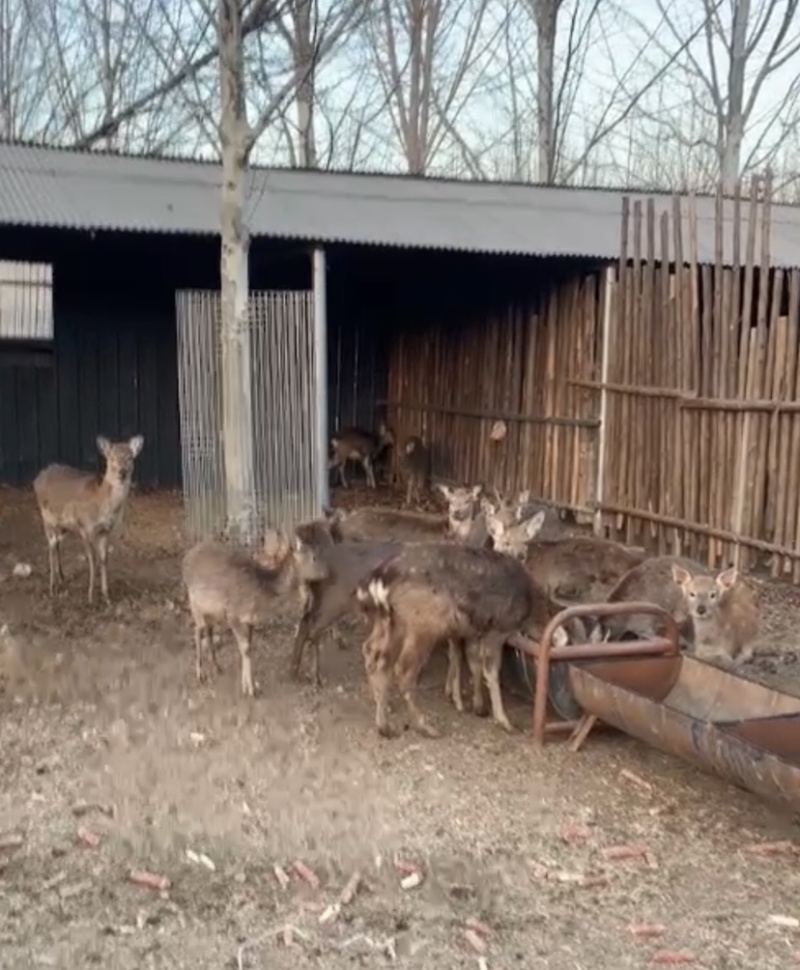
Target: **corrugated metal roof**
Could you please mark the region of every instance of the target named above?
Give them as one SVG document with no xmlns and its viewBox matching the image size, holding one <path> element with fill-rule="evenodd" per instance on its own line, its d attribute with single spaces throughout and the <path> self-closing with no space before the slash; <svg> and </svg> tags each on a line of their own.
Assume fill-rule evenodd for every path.
<svg viewBox="0 0 800 970">
<path fill-rule="evenodd" d="M 251 172 L 247 215 L 253 236 L 511 254 L 618 258 L 623 195 L 644 200 L 649 196 L 615 191 L 260 168 Z M 209 163 L 69 151 L 13 144 L 0 144 L 0 224 L 129 231 L 217 234 L 221 167 Z M 772 265 L 800 267 L 800 207 L 774 206 L 770 248 Z M 699 260 L 714 261 L 714 199 L 697 198 Z M 725 262 L 731 262 L 733 204 L 726 202 Z M 657 215 L 672 208 L 671 195 L 654 195 Z M 689 237 L 684 210 L 684 241 Z"/>
</svg>

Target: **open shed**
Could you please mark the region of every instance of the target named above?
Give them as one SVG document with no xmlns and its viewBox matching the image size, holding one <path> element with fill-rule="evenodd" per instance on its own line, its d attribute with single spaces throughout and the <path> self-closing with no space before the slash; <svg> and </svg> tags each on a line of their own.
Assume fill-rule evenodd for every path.
<svg viewBox="0 0 800 970">
<path fill-rule="evenodd" d="M 353 423 L 373 427 L 384 413 L 400 438 L 421 432 L 433 451 L 435 477 L 527 489 L 563 508 L 598 517 L 598 528 L 669 547 L 682 535 L 701 536 L 693 551 L 719 559 L 734 540 L 721 537 L 716 551 L 703 541 L 732 528 L 738 497 L 732 493 L 710 510 L 687 492 L 685 503 L 672 486 L 676 466 L 694 481 L 707 472 L 690 460 L 675 466 L 680 427 L 689 430 L 683 397 L 719 399 L 739 393 L 727 379 L 714 391 L 710 364 L 702 388 L 687 368 L 693 353 L 712 359 L 723 321 L 737 315 L 737 361 L 741 334 L 752 327 L 759 342 L 773 332 L 797 358 L 797 303 L 791 300 L 792 271 L 781 276 L 781 293 L 756 312 L 764 287 L 743 282 L 725 305 L 714 296 L 714 280 L 752 278 L 800 265 L 800 211 L 790 206 L 754 207 L 752 252 L 737 252 L 746 208 L 705 197 L 681 208 L 670 195 L 646 197 L 611 191 L 257 168 L 250 173 L 251 291 L 291 295 L 306 321 L 323 304 L 327 323 L 328 432 Z M 136 476 L 143 485 L 177 487 L 199 445 L 181 407 L 179 343 L 176 337 L 176 295 L 218 291 L 219 165 L 187 161 L 139 158 L 0 144 L 0 481 L 24 485 L 50 459 L 91 466 L 98 432 L 114 437 L 141 431 L 147 439 Z M 778 395 L 796 401 L 795 367 L 779 379 L 774 366 L 781 348 L 763 343 Z M 720 450 L 727 479 L 743 459 Z M 796 505 L 782 543 L 800 527 Z M 766 528 L 755 506 L 747 530 Z M 196 344 L 199 324 L 188 320 L 185 334 Z M 490 434 L 499 420 L 506 428 L 499 442 Z M 695 434 L 705 436 L 707 413 Z M 770 535 L 754 535 L 769 547 Z"/>
</svg>

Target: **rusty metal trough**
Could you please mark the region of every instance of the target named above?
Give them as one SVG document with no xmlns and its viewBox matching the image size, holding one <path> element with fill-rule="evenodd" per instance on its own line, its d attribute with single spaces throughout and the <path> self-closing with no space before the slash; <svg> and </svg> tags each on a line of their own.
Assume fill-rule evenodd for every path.
<svg viewBox="0 0 800 970">
<path fill-rule="evenodd" d="M 536 693 L 534 705 L 534 742 L 541 746 L 546 734 L 569 729 L 573 733 L 573 750 L 577 750 L 598 720 L 768 799 L 800 808 L 800 698 L 762 685 L 677 651 L 677 632 L 669 616 L 652 605 L 638 603 L 571 607 L 556 616 L 544 632 L 541 643 L 515 638 L 514 646 L 528 655 L 536 669 Z M 570 616 L 598 615 L 623 612 L 660 614 L 669 635 L 662 640 L 591 644 L 552 648 L 551 637 L 558 625 Z M 567 685 L 575 715 L 571 720 L 547 721 L 546 707 L 555 682 L 551 664 L 562 666 L 560 682 Z"/>
</svg>

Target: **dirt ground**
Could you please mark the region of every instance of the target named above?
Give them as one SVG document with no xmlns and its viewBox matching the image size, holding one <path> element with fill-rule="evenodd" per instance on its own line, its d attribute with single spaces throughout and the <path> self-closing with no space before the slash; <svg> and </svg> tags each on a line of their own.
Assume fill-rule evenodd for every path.
<svg viewBox="0 0 800 970">
<path fill-rule="evenodd" d="M 0 615 L 3 685 L 0 695 L 0 968 L 225 968 L 379 967 L 604 970 L 647 967 L 684 953 L 700 969 L 800 967 L 800 872 L 794 854 L 758 855 L 753 844 L 796 838 L 796 817 L 617 733 L 597 733 L 576 756 L 554 741 L 538 756 L 531 748 L 526 704 L 509 702 L 509 713 L 522 730 L 510 738 L 488 721 L 457 713 L 442 702 L 443 663 L 425 672 L 422 701 L 444 733 L 434 742 L 407 732 L 391 742 L 377 738 L 364 683 L 357 628 L 346 651 L 332 646 L 323 653 L 323 689 L 290 683 L 286 669 L 296 613 L 288 609 L 260 639 L 254 667 L 261 695 L 251 702 L 239 697 L 238 656 L 228 639 L 221 658 L 225 671 L 205 687 L 195 683 L 191 635 L 179 582 L 182 519 L 177 495 L 135 494 L 110 559 L 111 608 L 85 606 L 86 567 L 75 541 L 64 548 L 68 591 L 52 605 L 46 593 L 46 549 L 30 493 L 0 488 Z M 767 587 L 759 671 L 772 682 L 800 694 L 796 623 L 800 590 Z M 357 870 L 363 875 L 359 891 L 333 920 L 319 920 Z M 128 881 L 132 868 L 168 876 L 170 887 L 160 892 Z M 602 849 L 622 845 L 646 846 L 647 856 L 610 861 Z M 424 878 L 416 888 L 401 889 L 397 860 L 414 865 Z M 295 859 L 304 862 L 320 879 L 316 890 L 291 871 Z M 634 924 L 661 924 L 659 937 L 633 934 Z M 284 890 L 273 872 L 277 864 L 291 874 Z M 20 562 L 33 566 L 29 577 L 12 575 Z M 472 918 L 484 927 L 466 931 Z"/>
</svg>

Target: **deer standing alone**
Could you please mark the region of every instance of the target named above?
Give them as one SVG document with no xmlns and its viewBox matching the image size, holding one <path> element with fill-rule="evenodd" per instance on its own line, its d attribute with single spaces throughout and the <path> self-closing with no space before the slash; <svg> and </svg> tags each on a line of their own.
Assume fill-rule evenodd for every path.
<svg viewBox="0 0 800 970">
<path fill-rule="evenodd" d="M 96 571 L 95 560 L 99 562 L 101 589 L 104 599 L 109 602 L 107 567 L 109 535 L 120 521 L 130 489 L 135 460 L 142 449 L 144 441 L 143 435 L 136 435 L 126 442 L 111 442 L 103 436 L 97 437 L 97 447 L 106 460 L 103 477 L 62 464 L 50 464 L 40 471 L 33 482 L 33 488 L 45 531 L 49 557 L 49 590 L 52 597 L 55 593 L 57 584 L 64 581 L 60 549 L 64 536 L 68 533 L 78 533 L 83 543 L 88 563 L 88 602 L 93 604 Z"/>
<path fill-rule="evenodd" d="M 333 455 L 329 462 L 329 469 L 338 469 L 341 483 L 344 488 L 348 488 L 345 472 L 345 465 L 348 460 L 359 461 L 363 466 L 369 487 L 377 489 L 373 465 L 386 449 L 394 445 L 394 433 L 385 423 L 381 421 L 377 434 L 358 427 L 340 429 L 331 439 Z"/>
<path fill-rule="evenodd" d="M 405 505 L 411 505 L 413 498 L 418 504 L 421 499 L 421 491 L 427 488 L 430 475 L 430 452 L 420 437 L 415 435 L 408 438 L 405 443 L 403 450 L 402 462 L 407 481 L 407 487 Z"/>
</svg>

